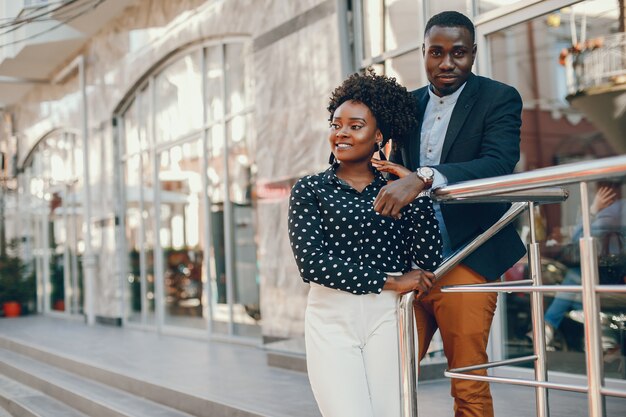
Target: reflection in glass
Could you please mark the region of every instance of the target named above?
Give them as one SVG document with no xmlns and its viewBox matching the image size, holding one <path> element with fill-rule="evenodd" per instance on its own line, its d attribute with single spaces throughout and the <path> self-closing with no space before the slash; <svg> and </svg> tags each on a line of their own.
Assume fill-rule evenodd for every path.
<svg viewBox="0 0 626 417">
<path fill-rule="evenodd" d="M 202 126 L 202 92 L 200 88 L 201 82 L 200 60 L 197 52 L 188 55 L 172 64 L 155 78 L 155 104 L 156 108 L 155 121 L 155 133 L 157 142 L 171 141 L 192 131 Z"/>
<path fill-rule="evenodd" d="M 488 36 L 493 78 L 515 86 L 521 94 L 525 106 L 522 112 L 522 170 L 610 156 L 614 151 L 598 127 L 566 101 L 568 77 L 563 67 L 558 64 L 560 49 L 572 44 L 571 9 L 564 9 L 559 12 L 559 20 L 544 16 L 513 26 Z M 579 186 L 569 186 L 570 198 L 562 204 L 541 206 L 537 209 L 535 227 L 541 250 L 542 276 L 545 285 L 580 285 L 580 257 L 578 248 L 581 226 L 581 214 Z M 544 301 L 549 370 L 585 374 L 584 342 L 580 294 L 565 293 L 553 294 L 545 293 Z M 600 271 L 600 282 L 623 285 L 626 274 L 626 252 L 622 253 L 626 236 L 626 211 L 621 206 L 624 184 L 613 187 L 613 201 L 603 209 L 597 206 L 596 217 L 592 221 L 592 231 L 598 242 L 598 263 Z M 601 295 L 602 328 L 605 375 L 622 379 L 626 377 L 617 362 L 624 363 L 626 353 L 622 318 L 626 311 L 626 296 L 620 295 Z M 529 294 L 505 294 L 502 306 L 506 310 L 505 333 L 505 353 L 507 358 L 531 355 L 532 351 Z M 576 4 L 577 26 L 584 20 L 588 39 L 608 34 L 617 23 L 613 13 L 598 13 L 598 6 L 603 1 L 589 1 Z M 528 267 L 524 259 L 504 274 L 506 280 L 513 281 L 528 278 Z M 521 234 L 527 241 L 530 228 L 527 219 L 520 224 Z M 604 184 L 590 184 L 590 200 Z M 580 16 L 586 10 L 585 20 Z"/>
<path fill-rule="evenodd" d="M 384 21 L 385 35 L 385 50 L 390 51 L 403 46 L 417 42 L 422 39 L 423 35 L 419 30 L 419 25 L 421 13 L 420 8 L 420 2 L 413 0 L 385 0 L 385 17 Z"/>
<path fill-rule="evenodd" d="M 141 148 L 140 141 L 138 125 L 137 108 L 136 102 L 132 102 L 134 103 L 130 106 L 125 114 L 124 121 L 124 131 L 125 139 L 123 142 L 125 148 L 124 150 L 126 154 L 134 154 L 140 151 Z"/>
<path fill-rule="evenodd" d="M 229 194 L 232 210 L 232 222 L 231 226 L 233 242 L 232 257 L 234 264 L 232 280 L 234 291 L 233 319 L 235 323 L 234 330 L 236 334 L 247 336 L 260 336 L 260 328 L 258 324 L 261 318 L 260 314 L 259 293 L 259 279 L 256 260 L 255 220 L 254 209 L 255 200 L 252 190 L 253 147 L 251 143 L 252 136 L 246 125 L 250 120 L 242 116 L 235 118 L 227 123 L 227 135 L 229 147 Z"/>
<path fill-rule="evenodd" d="M 252 187 L 254 164 L 251 158 L 254 148 L 250 107 L 251 100 L 250 77 L 246 69 L 251 56 L 250 45 L 245 43 L 209 45 L 203 51 L 181 56 L 150 80 L 147 89 L 136 94 L 135 101 L 124 115 L 126 207 L 126 233 L 128 241 L 128 297 L 126 301 L 129 320 L 144 323 L 155 322 L 155 273 L 153 261 L 155 246 L 161 248 L 164 291 L 164 325 L 202 329 L 210 327 L 214 333 L 230 334 L 259 335 L 259 299 Z M 148 100 L 152 87 L 155 95 L 154 118 Z M 152 158 L 153 152 L 144 151 L 159 145 L 156 162 Z M 206 128 L 206 150 L 199 140 Z M 148 140 L 153 123 L 156 140 Z M 201 56 L 204 60 L 204 74 L 199 69 Z M 158 183 L 153 185 L 156 165 Z M 163 146 L 167 141 L 177 143 L 169 147 Z M 211 327 L 205 320 L 211 316 Z M 153 230 L 157 222 L 160 230 Z M 201 102 L 203 94 L 207 103 Z"/>
<path fill-rule="evenodd" d="M 246 51 L 243 44 L 239 43 L 226 44 L 225 51 L 226 88 L 227 108 L 227 114 L 233 114 L 242 111 L 246 105 L 245 101 L 246 97 L 245 95 L 246 69 L 244 65 L 245 56 L 244 54 Z"/>
<path fill-rule="evenodd" d="M 200 231 L 203 227 L 201 206 L 202 188 L 202 143 L 196 140 L 169 149 L 161 153 L 159 175 L 160 225 L 160 245 L 163 252 L 164 265 L 165 313 L 165 323 L 182 327 L 207 328 L 203 315 L 203 242 L 200 238 Z"/>
<path fill-rule="evenodd" d="M 227 333 L 230 316 L 228 305 L 226 274 L 226 264 L 224 214 L 225 176 L 224 153 L 225 139 L 223 125 L 219 124 L 210 129 L 208 136 L 207 149 L 208 167 L 207 171 L 208 187 L 207 192 L 209 204 L 209 225 L 210 234 L 209 261 L 208 265 L 211 279 L 210 283 L 212 328 L 215 333 Z"/>
<path fill-rule="evenodd" d="M 363 36 L 364 58 L 366 59 L 377 56 L 382 54 L 383 50 L 383 4 L 382 0 L 375 0 L 371 1 L 362 1 L 363 19 Z"/>
<path fill-rule="evenodd" d="M 210 202 L 215 204 L 224 202 L 225 189 L 223 184 L 224 180 L 224 157 L 223 155 L 225 143 L 225 138 L 224 129 L 222 124 L 218 124 L 209 130 L 208 137 L 208 148 L 207 152 L 208 164 L 208 169 L 207 173 L 209 186 L 207 190 Z"/>
<path fill-rule="evenodd" d="M 205 67 L 206 65 L 206 89 L 205 93 L 207 102 L 205 103 L 206 109 L 206 119 L 210 122 L 218 120 L 222 118 L 224 114 L 224 104 L 222 98 L 223 77 L 222 60 L 221 52 L 224 47 L 221 45 L 207 47 L 205 54 L 206 60 Z"/>
<path fill-rule="evenodd" d="M 520 0 L 476 0 L 475 2 L 477 5 L 478 10 L 478 14 L 482 14 L 500 7 L 509 5 L 520 2 Z"/>
<path fill-rule="evenodd" d="M 420 51 L 416 50 L 394 58 L 389 59 L 385 61 L 385 73 L 387 76 L 394 77 L 404 86 L 410 91 L 418 88 L 423 85 L 422 79 L 423 59 Z"/>
<path fill-rule="evenodd" d="M 600 284 L 615 285 L 626 285 L 626 201 L 624 197 L 625 186 L 623 181 L 601 181 L 590 185 L 590 191 L 595 197 L 590 209 L 592 213 L 591 232 L 597 243 L 597 259 Z M 584 321 L 581 293 L 566 293 L 548 293 L 544 298 L 544 315 L 548 366 L 549 370 L 586 374 L 585 360 Z M 582 235 L 582 220 L 579 199 L 573 197 L 563 204 L 563 210 L 575 212 L 577 220 L 573 223 L 565 223 L 542 240 L 542 278 L 545 285 L 581 285 L 581 270 L 579 240 Z M 622 367 L 626 360 L 626 294 L 601 294 L 600 300 L 602 344 L 605 377 L 625 378 Z M 531 342 L 529 300 L 529 294 L 507 294 L 506 301 L 508 339 L 506 347 L 508 357 L 531 355 L 533 351 Z M 528 278 L 528 267 L 522 262 L 507 272 L 506 279 L 511 281 Z"/>
<path fill-rule="evenodd" d="M 24 215 L 33 219 L 29 224 L 33 227 L 26 233 L 31 235 L 26 240 L 32 242 L 36 279 L 41 297 L 46 297 L 43 301 L 44 311 L 57 311 L 78 314 L 82 312 L 82 272 L 80 263 L 82 250 L 82 211 L 78 197 L 82 192 L 82 180 L 80 180 L 82 165 L 76 162 L 76 158 L 82 157 L 82 151 L 74 135 L 62 133 L 45 138 L 29 157 L 25 164 L 25 180 L 28 196 L 26 200 L 28 213 Z"/>
<path fill-rule="evenodd" d="M 126 281 L 127 288 L 126 295 L 126 313 L 128 321 L 146 324 L 155 324 L 154 262 L 153 253 L 155 241 L 154 226 L 154 196 L 151 160 L 148 151 L 128 157 L 125 163 L 125 193 L 126 207 L 125 230 L 127 254 Z"/>
<path fill-rule="evenodd" d="M 141 155 L 135 155 L 127 159 L 125 166 L 126 202 L 126 216 L 125 220 L 126 234 L 126 247 L 128 251 L 127 280 L 126 278 L 127 288 L 126 294 L 127 296 L 126 311 L 128 320 L 135 322 L 141 322 L 142 299 L 141 270 L 141 258 L 143 239 L 144 235 L 140 194 L 141 180 Z"/>
<path fill-rule="evenodd" d="M 140 255 L 141 269 L 143 287 L 141 288 L 142 300 L 142 313 L 146 324 L 155 325 L 155 276 L 154 253 L 157 236 L 155 229 L 155 192 L 153 176 L 153 161 L 151 157 L 151 153 L 145 152 L 141 154 L 141 165 L 142 185 L 138 191 L 138 196 L 141 202 L 140 206 L 141 212 L 143 239 L 143 249 Z"/>
<path fill-rule="evenodd" d="M 150 141 L 149 142 L 150 137 L 148 131 L 152 121 L 152 115 L 149 110 L 150 109 L 149 102 L 149 91 L 147 87 L 136 94 L 137 111 L 138 127 L 138 140 L 142 151 L 148 149 Z"/>
</svg>

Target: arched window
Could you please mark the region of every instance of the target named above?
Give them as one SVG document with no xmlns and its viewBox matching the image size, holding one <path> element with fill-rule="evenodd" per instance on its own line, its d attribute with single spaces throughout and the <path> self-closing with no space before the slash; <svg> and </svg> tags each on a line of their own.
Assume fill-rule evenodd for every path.
<svg viewBox="0 0 626 417">
<path fill-rule="evenodd" d="M 38 310 L 45 313 L 56 312 L 65 312 L 71 314 L 81 314 L 83 309 L 82 280 L 82 270 L 80 266 L 84 249 L 82 197 L 84 182 L 81 142 L 76 134 L 63 130 L 55 130 L 43 137 L 33 149 L 23 164 L 23 174 L 21 179 L 25 192 L 20 206 L 23 211 L 21 216 L 23 235 L 23 254 L 28 265 L 33 268 L 37 282 Z"/>
<path fill-rule="evenodd" d="M 213 333 L 250 336 L 260 336 L 259 297 L 256 258 L 253 180 L 255 171 L 252 117 L 253 109 L 249 60 L 251 56 L 250 45 L 244 37 L 197 45 L 177 53 L 144 78 L 119 115 L 125 209 L 122 215 L 126 232 L 127 270 L 126 321 L 162 328 L 183 328 L 206 329 Z"/>
</svg>

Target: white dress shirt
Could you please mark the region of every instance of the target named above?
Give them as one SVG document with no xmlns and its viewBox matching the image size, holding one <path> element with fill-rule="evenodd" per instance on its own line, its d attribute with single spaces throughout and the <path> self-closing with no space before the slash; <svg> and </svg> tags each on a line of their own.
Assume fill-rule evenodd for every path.
<svg viewBox="0 0 626 417">
<path fill-rule="evenodd" d="M 428 91 L 430 98 L 426 107 L 422 124 L 420 140 L 420 166 L 432 166 L 440 164 L 443 145 L 453 111 L 458 99 L 466 84 L 465 82 L 459 89 L 452 94 L 446 96 L 440 97 L 433 93 L 432 89 L 429 87 Z M 436 216 L 439 222 L 441 232 L 443 240 L 443 253 L 444 259 L 452 253 L 449 237 L 441 212 L 440 205 L 436 202 L 434 206 Z M 436 169 L 432 187 L 434 188 L 447 185 L 447 178 Z"/>
</svg>

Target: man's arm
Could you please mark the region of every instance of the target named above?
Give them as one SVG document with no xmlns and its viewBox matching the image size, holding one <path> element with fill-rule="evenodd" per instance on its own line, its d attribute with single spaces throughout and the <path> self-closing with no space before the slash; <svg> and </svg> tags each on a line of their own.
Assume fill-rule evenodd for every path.
<svg viewBox="0 0 626 417">
<path fill-rule="evenodd" d="M 474 158 L 469 157 L 467 161 L 441 164 L 431 167 L 438 171 L 451 183 L 468 180 L 510 174 L 519 160 L 521 116 L 522 102 L 519 93 L 512 87 L 501 88 L 495 96 L 489 96 L 493 101 L 485 113 L 484 128 L 480 144 L 480 150 Z M 374 203 L 374 209 L 382 215 L 396 217 L 402 208 L 414 200 L 424 188 L 424 183 L 415 175 L 408 175 L 382 188 Z M 458 137 L 455 144 L 464 138 Z"/>
</svg>

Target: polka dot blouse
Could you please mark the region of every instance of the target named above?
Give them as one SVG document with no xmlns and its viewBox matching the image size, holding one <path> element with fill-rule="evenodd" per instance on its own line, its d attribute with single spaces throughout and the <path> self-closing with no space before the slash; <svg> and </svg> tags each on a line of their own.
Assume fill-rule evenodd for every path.
<svg viewBox="0 0 626 417">
<path fill-rule="evenodd" d="M 375 179 L 360 193 L 335 175 L 336 164 L 320 174 L 302 177 L 294 186 L 291 192 L 289 212 L 289 234 L 291 246 L 302 278 L 305 282 L 310 282 L 356 294 L 381 293 L 388 273 L 409 271 L 412 263 L 425 270 L 434 270 L 441 261 L 442 245 L 439 229 L 430 197 L 419 197 L 404 209 L 402 218 L 397 220 L 379 215 L 373 208 L 373 202 L 386 181 L 379 172 L 375 170 Z"/>
</svg>

